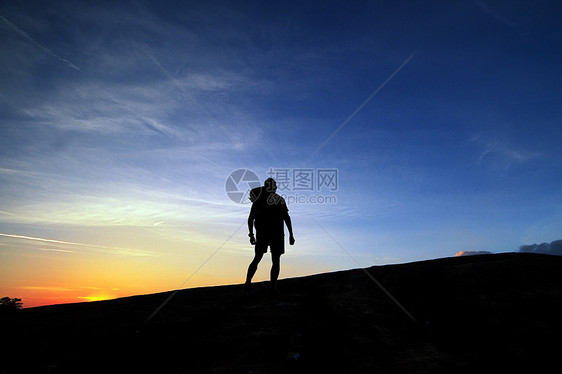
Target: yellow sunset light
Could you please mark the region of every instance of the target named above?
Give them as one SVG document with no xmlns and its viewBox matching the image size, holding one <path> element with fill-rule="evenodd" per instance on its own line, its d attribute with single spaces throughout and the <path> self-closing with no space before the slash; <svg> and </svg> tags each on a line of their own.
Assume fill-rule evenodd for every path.
<svg viewBox="0 0 562 374">
<path fill-rule="evenodd" d="M 113 296 L 106 294 L 93 294 L 95 295 L 85 296 L 80 296 L 77 298 L 90 302 L 95 301 L 99 301 L 108 300 L 114 298 Z"/>
</svg>

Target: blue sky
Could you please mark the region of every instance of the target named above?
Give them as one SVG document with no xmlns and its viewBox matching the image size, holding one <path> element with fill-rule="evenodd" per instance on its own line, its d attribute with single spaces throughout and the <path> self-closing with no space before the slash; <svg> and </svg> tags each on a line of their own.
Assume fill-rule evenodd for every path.
<svg viewBox="0 0 562 374">
<path fill-rule="evenodd" d="M 477 1 L 245 2 L 7 2 L 0 5 L 0 192 L 0 253 L 6 293 L 17 293 L 22 287 L 67 290 L 78 287 L 114 291 L 114 295 L 176 288 L 220 247 L 188 285 L 241 282 L 252 252 L 244 225 L 249 206 L 232 202 L 225 193 L 225 179 L 236 169 L 249 168 L 265 180 L 268 169 L 338 169 L 337 204 L 296 203 L 290 206 L 297 242 L 284 257 L 283 277 L 379 264 L 413 261 L 454 255 L 459 250 L 513 251 L 523 244 L 553 241 L 561 237 L 562 217 L 561 137 L 562 133 L 562 46 L 561 6 L 555 2 Z M 123 279 L 111 278 L 110 266 L 122 267 Z M 165 275 L 153 289 L 147 278 Z M 267 279 L 267 261 L 257 276 Z M 77 273 L 92 275 L 77 282 Z"/>
</svg>

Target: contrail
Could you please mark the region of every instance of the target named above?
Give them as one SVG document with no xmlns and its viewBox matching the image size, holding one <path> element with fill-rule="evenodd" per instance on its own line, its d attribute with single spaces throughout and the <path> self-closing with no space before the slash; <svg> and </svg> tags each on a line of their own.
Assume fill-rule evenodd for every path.
<svg viewBox="0 0 562 374">
<path fill-rule="evenodd" d="M 347 118 L 325 141 L 321 144 L 317 148 L 312 154 L 309 158 L 308 161 L 312 159 L 337 133 L 344 127 L 369 103 L 373 97 L 379 93 L 386 85 L 389 82 L 406 66 L 415 55 L 418 52 L 416 51 L 409 56 L 389 77 L 370 94 L 368 98 L 364 100 L 362 104 L 349 116 Z"/>
<path fill-rule="evenodd" d="M 91 248 L 95 248 L 113 252 L 115 251 L 124 252 L 138 256 L 149 256 L 153 255 L 152 253 L 139 251 L 133 249 L 96 245 L 80 243 L 64 241 L 59 240 L 28 236 L 11 234 L 0 233 L 0 237 L 34 241 L 49 243 L 66 245 L 82 247 Z M 61 252 L 66 252 L 68 251 L 61 250 Z"/>
<path fill-rule="evenodd" d="M 245 147 L 219 122 L 190 92 L 159 62 L 155 57 L 150 54 L 148 54 L 149 57 L 153 62 L 173 83 L 177 87 L 197 105 L 215 124 L 220 129 L 241 149 L 245 152 L 249 153 Z"/>
<path fill-rule="evenodd" d="M 5 237 L 19 239 L 36 241 L 52 243 L 70 245 L 82 246 L 89 247 L 93 247 L 90 245 L 84 244 L 71 242 L 63 241 L 52 239 L 48 239 L 36 237 L 27 236 L 10 234 L 2 233 L 0 233 L 0 236 Z"/>
<path fill-rule="evenodd" d="M 68 60 L 57 55 L 53 51 L 46 47 L 40 44 L 28 34 L 10 21 L 4 17 L 5 16 L 0 15 L 0 20 L 7 26 L 19 35 L 25 39 L 38 48 L 42 50 L 46 53 L 64 63 L 68 66 L 80 72 L 81 72 L 80 68 Z"/>
<path fill-rule="evenodd" d="M 485 1 L 481 0 L 474 0 L 474 2 L 486 15 L 491 17 L 500 22 L 508 26 L 512 26 L 512 24 L 509 20 L 499 13 L 490 7 Z"/>
</svg>

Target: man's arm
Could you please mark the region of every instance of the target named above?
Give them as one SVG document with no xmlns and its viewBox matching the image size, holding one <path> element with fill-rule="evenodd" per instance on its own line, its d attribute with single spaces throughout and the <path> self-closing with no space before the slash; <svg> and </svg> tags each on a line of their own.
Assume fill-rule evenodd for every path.
<svg viewBox="0 0 562 374">
<path fill-rule="evenodd" d="M 255 216 L 255 211 L 254 206 L 253 204 L 249 215 L 248 218 L 247 224 L 248 224 L 249 235 L 248 235 L 250 238 L 250 242 L 253 246 L 255 243 L 255 238 L 253 233 L 253 229 Z"/>
<path fill-rule="evenodd" d="M 292 245 L 296 242 L 295 241 L 293 234 L 292 225 L 291 219 L 288 213 L 289 212 L 286 212 L 283 218 L 289 232 L 289 241 L 290 245 Z"/>
</svg>

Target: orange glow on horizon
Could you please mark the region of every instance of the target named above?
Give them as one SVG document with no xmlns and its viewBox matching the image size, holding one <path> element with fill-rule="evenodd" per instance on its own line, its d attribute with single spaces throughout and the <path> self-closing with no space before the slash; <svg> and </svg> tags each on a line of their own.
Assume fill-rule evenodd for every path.
<svg viewBox="0 0 562 374">
<path fill-rule="evenodd" d="M 77 279 L 76 286 L 72 287 L 66 286 L 56 286 L 20 287 L 9 292 L 11 296 L 21 298 L 23 303 L 23 308 L 28 308 L 60 304 L 101 301 L 115 299 L 124 297 L 143 295 L 170 291 L 178 288 L 181 284 L 170 285 L 172 282 L 160 280 L 160 283 L 155 282 L 148 286 L 147 284 L 117 288 L 91 287 L 79 286 L 80 280 Z M 196 276 L 180 288 L 182 289 L 224 285 L 241 283 L 241 279 L 222 278 L 209 276 L 204 276 L 198 277 Z M 108 281 L 98 280 L 98 282 L 91 282 L 88 284 L 97 283 L 102 285 Z"/>
</svg>

